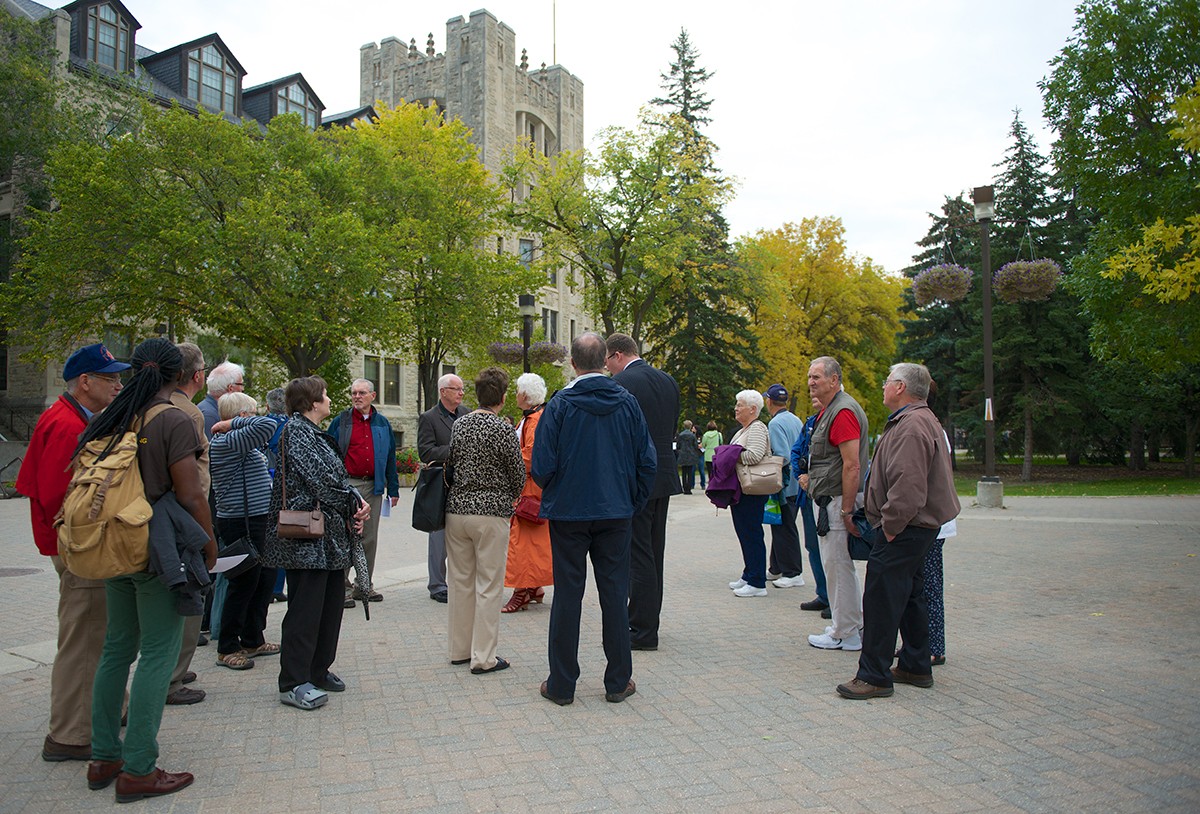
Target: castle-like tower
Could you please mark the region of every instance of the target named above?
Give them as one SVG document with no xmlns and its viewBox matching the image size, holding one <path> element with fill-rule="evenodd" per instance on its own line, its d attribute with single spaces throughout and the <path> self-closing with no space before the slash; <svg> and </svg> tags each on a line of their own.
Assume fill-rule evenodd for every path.
<svg viewBox="0 0 1200 814">
<path fill-rule="evenodd" d="M 437 106 L 449 117 L 458 118 L 470 127 L 484 165 L 494 172 L 500 168 L 505 151 L 521 136 L 529 137 L 538 149 L 551 156 L 560 150 L 577 150 L 585 147 L 583 81 L 558 65 L 530 70 L 524 49 L 518 56 L 514 31 L 486 10 L 478 10 L 465 20 L 460 16 L 447 20 L 445 52 L 437 53 L 430 33 L 423 53 L 412 38 L 407 45 L 393 36 L 362 46 L 360 53 L 360 103 L 366 105 L 381 101 L 393 106 L 403 101 L 418 101 Z"/>
</svg>

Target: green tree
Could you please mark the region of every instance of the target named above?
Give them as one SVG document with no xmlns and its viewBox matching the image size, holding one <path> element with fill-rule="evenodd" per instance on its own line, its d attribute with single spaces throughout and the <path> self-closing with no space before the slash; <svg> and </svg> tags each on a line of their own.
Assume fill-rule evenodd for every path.
<svg viewBox="0 0 1200 814">
<path fill-rule="evenodd" d="M 503 228 L 504 202 L 502 189 L 492 183 L 471 142 L 468 128 L 459 120 L 446 120 L 436 109 L 409 102 L 395 108 L 379 107 L 377 120 L 342 131 L 341 138 L 351 155 L 357 181 L 363 196 L 362 217 L 387 283 L 377 293 L 387 304 L 393 330 L 388 342 L 417 363 L 419 375 L 418 410 L 431 408 L 437 397 L 436 383 L 445 358 L 465 356 L 501 336 L 509 335 L 519 319 L 515 307 L 519 293 L 540 284 L 542 274 L 525 269 L 513 255 L 497 253 L 492 247 Z"/>
<path fill-rule="evenodd" d="M 874 427 L 882 427 L 885 414 L 878 388 L 895 353 L 904 284 L 871 262 L 851 254 L 844 243 L 844 228 L 839 218 L 807 218 L 771 231 L 761 230 L 739 245 L 739 263 L 762 281 L 766 293 L 753 315 L 752 327 L 766 361 L 769 379 L 781 382 L 801 395 L 806 390 L 808 366 L 814 357 L 832 355 L 842 364 L 846 389 L 860 401 Z M 738 382 L 749 387 L 753 382 Z"/>
<path fill-rule="evenodd" d="M 691 132 L 678 117 L 658 118 L 647 114 L 636 129 L 610 128 L 604 131 L 597 155 L 563 152 L 549 158 L 520 144 L 510 155 L 502 174 L 510 191 L 509 217 L 516 226 L 542 236 L 541 268 L 571 267 L 572 279 L 582 281 L 585 305 L 610 334 L 621 329 L 640 342 L 649 323 L 663 310 L 663 294 L 688 267 L 682 262 L 691 255 L 699 237 L 691 226 L 698 216 L 723 200 L 728 189 L 697 170 L 703 154 L 688 145 Z M 694 178 L 692 184 L 680 185 L 679 178 Z"/>
<path fill-rule="evenodd" d="M 31 346 L 32 355 L 45 358 L 114 322 L 136 328 L 147 323 L 196 324 L 243 348 L 277 357 L 293 376 L 314 373 L 347 343 L 377 340 L 384 323 L 383 299 L 363 295 L 381 287 L 378 259 L 354 204 L 356 192 L 329 141 L 303 126 L 297 116 L 277 117 L 262 135 L 256 124 L 233 125 L 218 115 L 146 108 L 143 128 L 105 148 L 87 144 L 64 145 L 52 151 L 48 165 L 59 210 L 36 214 L 16 273 L 3 290 L 2 316 Z"/>
</svg>

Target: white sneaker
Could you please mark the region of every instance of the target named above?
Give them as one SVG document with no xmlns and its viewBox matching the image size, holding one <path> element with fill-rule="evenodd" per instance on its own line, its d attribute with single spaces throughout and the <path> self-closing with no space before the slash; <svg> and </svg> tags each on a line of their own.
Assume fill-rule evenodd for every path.
<svg viewBox="0 0 1200 814">
<path fill-rule="evenodd" d="M 745 580 L 739 579 L 729 583 L 729 588 L 735 591 L 741 588 L 747 584 Z"/>
<path fill-rule="evenodd" d="M 832 636 L 832 630 L 820 635 L 809 635 L 808 640 L 811 646 L 822 649 L 832 650 L 843 649 L 843 640 Z"/>
<path fill-rule="evenodd" d="M 794 577 L 781 577 L 773 581 L 773 585 L 778 588 L 800 587 L 805 585 L 805 583 L 802 575 L 798 575 Z"/>
<path fill-rule="evenodd" d="M 862 643 L 861 634 L 857 633 L 849 637 L 842 639 L 841 649 L 845 651 L 862 651 Z"/>
<path fill-rule="evenodd" d="M 734 595 L 740 597 L 760 597 L 767 596 L 768 593 L 765 587 L 759 588 L 746 584 L 733 591 Z"/>
</svg>

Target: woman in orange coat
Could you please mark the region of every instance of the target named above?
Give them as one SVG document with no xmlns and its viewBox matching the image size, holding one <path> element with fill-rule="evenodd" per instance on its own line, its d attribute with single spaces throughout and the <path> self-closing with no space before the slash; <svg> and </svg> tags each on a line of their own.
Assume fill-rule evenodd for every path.
<svg viewBox="0 0 1200 814">
<path fill-rule="evenodd" d="M 549 526 L 545 521 L 537 522 L 515 514 L 511 521 L 505 585 L 514 588 L 513 596 L 502 609 L 502 613 L 511 613 L 525 609 L 530 602 L 542 603 L 544 595 L 543 586 L 553 585 Z M 540 506 L 542 491 L 529 475 L 530 466 L 536 430 L 544 406 L 547 390 L 544 380 L 538 374 L 526 373 L 517 378 L 516 404 L 523 410 L 524 417 L 517 430 L 526 471 L 526 480 L 518 502 L 527 506 L 535 502 Z"/>
</svg>

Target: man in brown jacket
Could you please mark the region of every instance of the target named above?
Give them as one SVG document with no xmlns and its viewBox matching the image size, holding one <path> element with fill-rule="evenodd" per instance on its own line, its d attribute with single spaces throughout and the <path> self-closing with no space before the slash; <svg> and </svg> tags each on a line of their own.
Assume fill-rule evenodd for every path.
<svg viewBox="0 0 1200 814">
<path fill-rule="evenodd" d="M 883 385 L 884 405 L 892 412 L 874 452 L 864 501 L 867 519 L 875 531 L 875 541 L 868 561 L 863 604 L 864 625 L 858 674 L 851 682 L 837 686 L 838 693 L 849 700 L 892 696 L 894 681 L 925 688 L 933 686 L 928 636 L 928 616 L 924 587 L 923 562 L 943 523 L 957 515 L 960 508 L 942 428 L 926 402 L 931 382 L 929 371 L 920 364 L 902 363 L 893 366 Z M 891 667 L 898 630 L 905 641 L 896 669 Z"/>
</svg>

